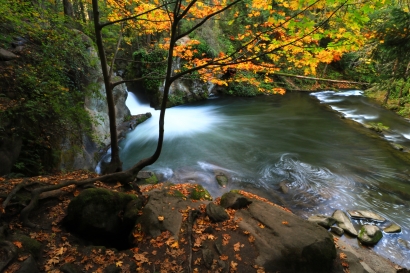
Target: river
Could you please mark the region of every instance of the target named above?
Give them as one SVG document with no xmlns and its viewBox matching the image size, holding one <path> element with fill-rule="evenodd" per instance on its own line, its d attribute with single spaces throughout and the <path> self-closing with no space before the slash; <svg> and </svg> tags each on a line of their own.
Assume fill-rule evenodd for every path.
<svg viewBox="0 0 410 273">
<path fill-rule="evenodd" d="M 410 147 L 410 122 L 378 106 L 364 96 L 361 91 L 353 90 L 340 92 L 325 91 L 310 94 L 298 92 L 281 95 L 247 98 L 215 98 L 192 104 L 167 109 L 165 119 L 165 139 L 162 153 L 158 161 L 147 169 L 163 175 L 164 179 L 174 182 L 184 182 L 201 183 L 215 198 L 232 189 L 245 189 L 286 207 L 303 218 L 316 214 L 331 215 L 334 210 L 367 209 L 379 214 L 402 227 L 402 232 L 397 234 L 384 234 L 383 238 L 373 249 L 378 253 L 405 267 L 410 268 L 410 251 L 403 242 L 410 242 L 410 185 L 409 154 L 394 149 L 391 143 L 398 143 L 405 147 Z M 152 109 L 130 92 L 127 104 L 133 114 L 151 112 L 153 116 L 130 133 L 120 144 L 120 155 L 126 169 L 154 152 L 158 135 L 158 120 L 159 112 Z M 390 128 L 390 132 L 383 137 L 359 124 L 370 122 L 381 123 Z M 230 182 L 226 188 L 219 187 L 215 179 L 215 173 L 221 171 L 228 175 Z M 281 191 L 279 185 L 283 181 L 290 191 L 286 194 Z M 342 236 L 345 241 L 357 245 L 357 239 Z M 358 229 L 364 221 L 353 221 Z M 388 223 L 380 223 L 381 228 Z"/>
</svg>

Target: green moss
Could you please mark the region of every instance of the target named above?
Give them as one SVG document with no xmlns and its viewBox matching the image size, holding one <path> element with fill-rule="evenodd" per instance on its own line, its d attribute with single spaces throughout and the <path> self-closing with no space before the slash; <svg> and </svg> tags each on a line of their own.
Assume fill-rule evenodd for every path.
<svg viewBox="0 0 410 273">
<path fill-rule="evenodd" d="M 218 183 L 221 187 L 226 187 L 226 186 L 228 183 L 228 179 L 223 173 L 222 175 L 218 175 L 217 174 L 216 179 Z"/>
<path fill-rule="evenodd" d="M 155 174 L 154 172 L 151 177 L 140 179 L 138 180 L 138 184 L 157 184 L 159 181 L 156 175 Z"/>
<path fill-rule="evenodd" d="M 148 119 L 149 118 L 145 115 L 141 115 L 136 121 L 137 125 L 138 124 L 142 123 Z"/>
<path fill-rule="evenodd" d="M 170 196 L 184 198 L 185 196 L 183 193 L 178 190 L 171 190 L 170 192 L 169 190 L 167 194 Z"/>
<path fill-rule="evenodd" d="M 211 201 L 213 200 L 209 192 L 205 189 L 204 189 L 202 185 L 196 185 L 194 189 L 191 192 L 189 197 L 194 200 L 207 200 Z"/>
<path fill-rule="evenodd" d="M 86 224 L 89 223 L 96 223 L 96 227 L 101 219 L 110 215 L 114 212 L 118 211 L 122 211 L 126 209 L 127 205 L 132 201 L 138 201 L 138 197 L 134 195 L 127 194 L 118 192 L 113 192 L 109 190 L 103 189 L 86 189 L 79 195 L 71 201 L 68 207 L 68 213 L 67 217 L 72 217 L 67 219 L 69 221 L 74 221 L 77 219 L 70 219 L 73 217 L 79 217 L 79 214 L 83 218 L 81 222 Z M 95 211 L 83 211 L 86 207 L 90 208 L 90 202 Z"/>
<path fill-rule="evenodd" d="M 41 243 L 36 240 L 29 237 L 23 234 L 15 234 L 9 239 L 14 242 L 19 242 L 21 243 L 23 247 L 17 250 L 21 253 L 30 253 L 36 258 L 34 259 L 38 259 L 41 252 L 41 247 L 42 247 Z"/>
</svg>

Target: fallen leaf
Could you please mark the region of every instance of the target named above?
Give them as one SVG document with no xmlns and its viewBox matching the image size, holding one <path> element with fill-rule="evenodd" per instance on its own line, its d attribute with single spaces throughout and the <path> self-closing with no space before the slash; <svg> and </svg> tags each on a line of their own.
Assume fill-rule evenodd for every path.
<svg viewBox="0 0 410 273">
<path fill-rule="evenodd" d="M 221 255 L 220 257 L 220 261 L 221 260 L 223 261 L 228 260 L 229 257 L 226 255 Z"/>
<path fill-rule="evenodd" d="M 61 232 L 61 229 L 60 229 L 56 227 L 52 226 L 51 231 L 52 229 L 52 232 L 56 233 Z"/>
<path fill-rule="evenodd" d="M 69 257 L 65 257 L 64 260 L 65 263 L 71 263 L 75 261 L 76 259 L 72 256 L 67 256 Z"/>
<path fill-rule="evenodd" d="M 286 221 L 282 221 L 283 226 L 284 225 L 288 225 L 289 223 Z"/>
<path fill-rule="evenodd" d="M 119 261 L 117 262 L 116 263 L 116 267 L 122 267 L 123 261 Z"/>
<path fill-rule="evenodd" d="M 158 216 L 158 220 L 162 222 L 164 220 L 164 216 Z"/>
<path fill-rule="evenodd" d="M 231 268 L 231 269 L 235 270 L 238 268 L 236 268 L 238 264 L 239 263 L 236 263 L 233 261 L 232 260 L 230 264 Z"/>
<path fill-rule="evenodd" d="M 261 224 L 263 223 L 258 223 L 258 226 L 263 229 L 264 227 L 265 229 L 265 225 Z"/>
<path fill-rule="evenodd" d="M 239 242 L 235 243 L 237 244 L 234 244 L 234 251 L 236 252 L 240 251 L 240 248 L 241 246 Z"/>
<path fill-rule="evenodd" d="M 340 255 L 340 259 L 345 260 L 343 259 L 347 259 L 347 255 L 345 253 L 341 252 Z"/>
<path fill-rule="evenodd" d="M 178 241 L 175 241 L 174 243 L 169 246 L 172 248 L 179 248 L 179 246 Z"/>
<path fill-rule="evenodd" d="M 252 243 L 255 241 L 255 237 L 252 235 L 251 234 L 248 238 L 248 240 L 251 244 Z"/>
<path fill-rule="evenodd" d="M 16 241 L 12 243 L 19 248 L 22 248 L 22 243 L 18 241 Z"/>
<path fill-rule="evenodd" d="M 201 261 L 201 258 L 197 258 L 194 262 L 194 265 L 200 265 Z"/>
</svg>

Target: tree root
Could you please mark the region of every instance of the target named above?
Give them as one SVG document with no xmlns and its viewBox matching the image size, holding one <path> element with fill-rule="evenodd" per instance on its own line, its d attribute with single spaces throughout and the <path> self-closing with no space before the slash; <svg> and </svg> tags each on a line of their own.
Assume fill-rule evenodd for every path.
<svg viewBox="0 0 410 273">
<path fill-rule="evenodd" d="M 0 241 L 0 248 L 4 249 L 7 253 L 7 260 L 4 262 L 0 262 L 0 272 L 3 272 L 4 268 L 5 270 L 9 264 L 14 260 L 17 255 L 17 250 L 15 246 L 10 242 L 5 240 L 1 240 L 3 241 Z"/>
</svg>

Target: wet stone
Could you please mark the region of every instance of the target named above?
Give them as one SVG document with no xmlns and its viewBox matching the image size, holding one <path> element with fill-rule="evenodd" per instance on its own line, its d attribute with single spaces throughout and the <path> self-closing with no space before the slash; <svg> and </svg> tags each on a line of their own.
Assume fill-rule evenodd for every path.
<svg viewBox="0 0 410 273">
<path fill-rule="evenodd" d="M 341 228 L 337 226 L 333 226 L 329 229 L 331 229 L 331 232 L 335 233 L 336 235 L 341 236 L 344 234 L 344 230 Z"/>
<path fill-rule="evenodd" d="M 315 223 L 327 229 L 329 229 L 334 223 L 335 225 L 336 220 L 333 218 L 328 216 L 322 215 L 313 215 L 308 218 L 308 221 L 311 222 Z"/>
<path fill-rule="evenodd" d="M 332 217 L 337 220 L 337 225 L 341 228 L 347 233 L 353 236 L 357 236 L 357 232 L 352 223 L 350 219 L 344 212 L 340 210 L 336 210 L 333 214 Z"/>
<path fill-rule="evenodd" d="M 376 213 L 366 210 L 349 210 L 348 212 L 351 217 L 357 219 L 366 219 L 380 222 L 384 222 L 386 219 Z"/>
<path fill-rule="evenodd" d="M 407 241 L 401 238 L 400 237 L 397 241 L 401 246 L 408 250 L 410 250 L 410 242 Z"/>
<path fill-rule="evenodd" d="M 397 233 L 401 232 L 401 227 L 394 223 L 391 223 L 390 225 L 383 229 L 384 232 L 389 233 Z"/>
<path fill-rule="evenodd" d="M 378 243 L 383 236 L 383 235 L 381 231 L 377 226 L 371 225 L 365 225 L 360 229 L 358 237 L 359 241 L 363 243 L 364 244 L 370 245 L 374 245 Z"/>
</svg>

